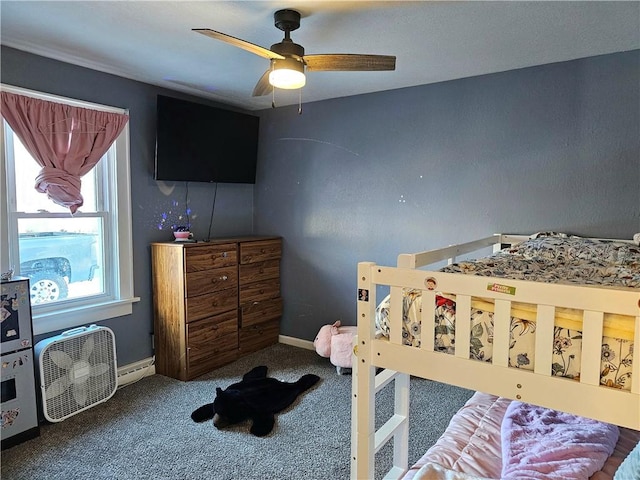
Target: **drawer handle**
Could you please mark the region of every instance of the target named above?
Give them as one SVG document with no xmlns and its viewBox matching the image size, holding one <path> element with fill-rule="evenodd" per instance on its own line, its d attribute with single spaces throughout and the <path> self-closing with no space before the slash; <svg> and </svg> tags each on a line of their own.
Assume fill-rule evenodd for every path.
<svg viewBox="0 0 640 480">
<path fill-rule="evenodd" d="M 228 253 L 227 252 L 223 252 L 222 255 L 223 258 L 227 258 L 228 257 Z"/>
<path fill-rule="evenodd" d="M 228 280 L 228 276 L 226 275 L 222 275 L 220 278 L 220 280 L 224 281 Z"/>
<path fill-rule="evenodd" d="M 255 301 L 254 300 L 253 305 L 257 305 L 261 302 L 258 301 Z"/>
</svg>

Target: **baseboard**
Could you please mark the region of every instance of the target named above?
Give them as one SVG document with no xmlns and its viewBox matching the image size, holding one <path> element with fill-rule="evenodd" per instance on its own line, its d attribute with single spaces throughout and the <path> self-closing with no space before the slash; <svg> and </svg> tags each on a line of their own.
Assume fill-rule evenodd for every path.
<svg viewBox="0 0 640 480">
<path fill-rule="evenodd" d="M 136 362 L 131 363 L 118 368 L 118 388 L 121 388 L 137 381 L 147 376 L 155 374 L 154 357 L 150 357 Z M 315 348 L 312 341 L 305 340 L 293 337 L 279 335 L 279 343 L 285 344 L 309 350 L 315 350 Z"/>
<path fill-rule="evenodd" d="M 293 337 L 279 335 L 279 343 L 285 344 L 309 350 L 315 350 L 315 348 L 312 341 L 305 340 Z"/>
<path fill-rule="evenodd" d="M 155 374 L 154 356 L 131 363 L 118 368 L 118 388 L 121 388 L 137 381 L 147 376 Z"/>
</svg>

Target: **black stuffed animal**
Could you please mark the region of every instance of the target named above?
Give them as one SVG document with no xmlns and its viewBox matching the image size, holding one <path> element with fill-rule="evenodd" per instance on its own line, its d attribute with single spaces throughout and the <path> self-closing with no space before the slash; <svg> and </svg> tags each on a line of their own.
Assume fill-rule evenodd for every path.
<svg viewBox="0 0 640 480">
<path fill-rule="evenodd" d="M 273 378 L 267 378 L 267 366 L 259 366 L 244 375 L 242 381 L 231 385 L 224 390 L 216 387 L 216 397 L 213 403 L 206 404 L 197 409 L 190 416 L 196 422 L 201 422 L 212 419 L 216 428 L 220 429 L 232 424 L 236 424 L 248 419 L 252 419 L 251 433 L 257 436 L 265 436 L 272 431 L 275 421 L 275 414 L 290 406 L 300 394 L 309 389 L 319 381 L 319 376 L 307 373 L 294 383 L 283 382 Z"/>
</svg>

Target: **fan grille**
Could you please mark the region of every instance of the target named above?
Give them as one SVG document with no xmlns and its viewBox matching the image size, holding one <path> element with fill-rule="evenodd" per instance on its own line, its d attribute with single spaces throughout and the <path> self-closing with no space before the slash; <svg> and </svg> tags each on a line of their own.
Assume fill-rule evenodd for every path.
<svg viewBox="0 0 640 480">
<path fill-rule="evenodd" d="M 92 331 L 69 336 L 53 342 L 41 352 L 39 361 L 41 373 L 43 407 L 46 418 L 51 421 L 60 421 L 106 400 L 112 396 L 117 388 L 117 369 L 113 331 L 104 327 L 95 327 Z M 61 356 L 66 362 L 60 361 Z"/>
</svg>

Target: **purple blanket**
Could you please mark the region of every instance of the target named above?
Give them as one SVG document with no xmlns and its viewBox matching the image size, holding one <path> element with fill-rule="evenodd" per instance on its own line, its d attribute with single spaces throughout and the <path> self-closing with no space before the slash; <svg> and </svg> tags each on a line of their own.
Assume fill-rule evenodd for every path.
<svg viewBox="0 0 640 480">
<path fill-rule="evenodd" d="M 520 402 L 513 401 L 507 409 L 501 428 L 503 468 L 501 478 L 517 480 L 533 479 L 584 480 L 600 469 L 613 451 L 619 436 L 619 427 L 597 421 Z"/>
</svg>

